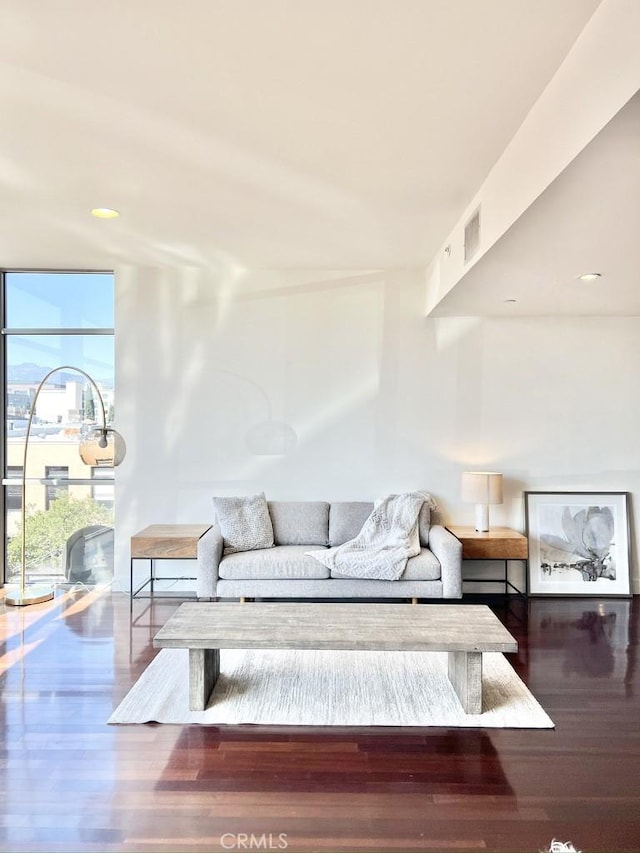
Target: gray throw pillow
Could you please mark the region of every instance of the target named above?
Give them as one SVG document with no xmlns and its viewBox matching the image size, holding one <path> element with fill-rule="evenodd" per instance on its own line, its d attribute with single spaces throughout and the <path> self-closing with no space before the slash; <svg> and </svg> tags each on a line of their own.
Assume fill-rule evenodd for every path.
<svg viewBox="0 0 640 853">
<path fill-rule="evenodd" d="M 264 493 L 258 495 L 238 497 L 212 497 L 217 520 L 223 539 L 225 553 L 232 553 L 250 550 L 273 547 L 274 543 L 273 529 Z"/>
</svg>

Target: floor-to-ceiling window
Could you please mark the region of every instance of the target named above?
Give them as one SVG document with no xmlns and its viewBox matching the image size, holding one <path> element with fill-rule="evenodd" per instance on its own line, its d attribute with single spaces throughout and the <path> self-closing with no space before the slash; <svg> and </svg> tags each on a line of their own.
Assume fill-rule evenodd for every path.
<svg viewBox="0 0 640 853">
<path fill-rule="evenodd" d="M 113 470 L 85 465 L 78 453 L 79 440 L 101 419 L 95 387 L 74 367 L 89 374 L 103 398 L 108 421 L 112 421 L 115 409 L 114 380 L 114 282 L 112 273 L 6 271 L 0 277 L 2 296 L 2 335 L 3 421 L 2 460 L 3 480 L 1 517 L 4 528 L 4 581 L 17 581 L 21 569 L 22 535 L 22 476 L 28 419 L 35 401 L 28 449 L 24 503 L 26 510 L 25 545 L 27 577 L 31 580 L 102 582 L 113 574 Z M 41 381 L 50 371 L 54 371 L 39 391 Z"/>
</svg>

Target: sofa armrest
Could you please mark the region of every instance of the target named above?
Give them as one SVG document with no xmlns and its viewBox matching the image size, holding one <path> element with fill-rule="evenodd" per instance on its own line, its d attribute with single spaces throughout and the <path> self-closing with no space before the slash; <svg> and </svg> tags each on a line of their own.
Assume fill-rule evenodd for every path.
<svg viewBox="0 0 640 853">
<path fill-rule="evenodd" d="M 451 532 L 441 525 L 434 525 L 430 527 L 429 538 L 429 548 L 441 564 L 441 577 L 443 589 L 443 598 L 462 598 L 462 544 Z"/>
<path fill-rule="evenodd" d="M 216 597 L 216 585 L 218 578 L 218 568 L 223 552 L 223 539 L 219 528 L 214 525 L 200 539 L 197 546 L 196 585 L 196 592 L 198 599 L 210 599 Z"/>
</svg>

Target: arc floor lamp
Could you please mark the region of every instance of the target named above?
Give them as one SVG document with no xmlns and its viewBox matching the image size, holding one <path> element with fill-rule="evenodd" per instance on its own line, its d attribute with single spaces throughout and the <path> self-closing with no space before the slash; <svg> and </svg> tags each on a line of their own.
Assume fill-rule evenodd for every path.
<svg viewBox="0 0 640 853">
<path fill-rule="evenodd" d="M 21 538 L 21 564 L 20 585 L 16 588 L 9 589 L 5 597 L 6 604 L 20 606 L 34 604 L 50 600 L 55 596 L 52 586 L 41 584 L 26 584 L 26 477 L 29 440 L 39 394 L 49 378 L 59 371 L 74 371 L 84 376 L 94 389 L 98 398 L 101 426 L 97 426 L 79 444 L 79 453 L 85 464 L 98 467 L 115 467 L 121 463 L 126 453 L 125 442 L 115 429 L 108 427 L 103 397 L 97 385 L 90 375 L 81 369 L 70 365 L 63 365 L 48 372 L 38 385 L 31 406 L 25 438 L 22 473 Z"/>
</svg>

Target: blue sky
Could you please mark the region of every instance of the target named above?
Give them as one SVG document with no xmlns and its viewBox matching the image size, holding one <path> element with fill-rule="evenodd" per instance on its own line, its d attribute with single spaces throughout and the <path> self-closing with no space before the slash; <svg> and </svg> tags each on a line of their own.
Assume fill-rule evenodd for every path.
<svg viewBox="0 0 640 853">
<path fill-rule="evenodd" d="M 114 328 L 114 278 L 112 273 L 13 273 L 6 273 L 6 329 L 71 329 Z M 113 380 L 114 349 L 112 336 L 75 335 L 70 336 L 60 335 L 7 336 L 7 361 L 9 366 L 30 362 L 53 368 L 65 363 L 87 371 L 94 379 Z"/>
<path fill-rule="evenodd" d="M 11 272 L 6 275 L 7 328 L 114 328 L 114 278 L 112 273 L 21 273 Z"/>
</svg>

